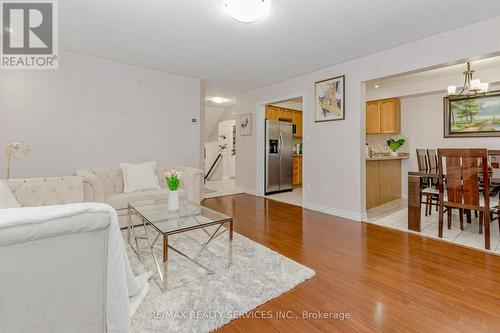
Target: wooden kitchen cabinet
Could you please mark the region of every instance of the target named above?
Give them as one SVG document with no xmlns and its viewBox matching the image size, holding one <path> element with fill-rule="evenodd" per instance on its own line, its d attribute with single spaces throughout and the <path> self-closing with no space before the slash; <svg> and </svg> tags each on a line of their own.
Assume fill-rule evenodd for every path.
<svg viewBox="0 0 500 333">
<path fill-rule="evenodd" d="M 266 119 L 277 120 L 279 119 L 279 112 L 280 112 L 279 108 L 271 106 L 266 106 Z"/>
<path fill-rule="evenodd" d="M 400 103 L 399 99 L 392 98 L 390 99 L 380 100 L 380 127 L 381 133 L 400 133 Z"/>
<path fill-rule="evenodd" d="M 366 134 L 381 134 L 400 133 L 400 100 L 395 98 L 379 100 L 366 102 Z"/>
<path fill-rule="evenodd" d="M 374 160 L 376 161 L 366 160 L 366 210 L 400 198 L 401 198 L 401 160 Z"/>
<path fill-rule="evenodd" d="M 302 112 L 298 111 L 294 111 L 292 120 L 293 122 L 296 126 L 296 137 L 302 137 Z"/>
<path fill-rule="evenodd" d="M 376 134 L 380 133 L 380 101 L 371 101 L 366 103 L 366 134 Z"/>
<path fill-rule="evenodd" d="M 279 120 L 281 120 L 293 122 L 293 111 L 289 109 L 287 109 L 281 108 L 281 110 L 279 112 Z"/>
<path fill-rule="evenodd" d="M 302 183 L 302 155 L 294 155 L 293 158 L 293 186 L 300 186 Z"/>
<path fill-rule="evenodd" d="M 379 165 L 378 161 L 367 161 L 366 164 L 366 209 L 369 209 L 378 206 L 380 201 L 379 179 Z"/>
<path fill-rule="evenodd" d="M 302 136 L 303 130 L 302 111 L 284 108 L 268 105 L 266 108 L 266 119 L 276 120 L 280 120 L 289 121 L 296 125 L 296 135 L 294 136 L 301 138 Z"/>
</svg>

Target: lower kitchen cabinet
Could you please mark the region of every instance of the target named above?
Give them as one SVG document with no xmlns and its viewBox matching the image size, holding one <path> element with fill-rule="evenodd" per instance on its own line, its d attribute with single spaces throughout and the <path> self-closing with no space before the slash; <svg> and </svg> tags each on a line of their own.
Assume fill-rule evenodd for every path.
<svg viewBox="0 0 500 333">
<path fill-rule="evenodd" d="M 401 160 L 397 159 L 393 160 L 366 160 L 366 210 L 397 199 L 401 198 Z"/>
<path fill-rule="evenodd" d="M 293 186 L 297 187 L 302 185 L 302 155 L 294 155 L 293 158 Z"/>
</svg>

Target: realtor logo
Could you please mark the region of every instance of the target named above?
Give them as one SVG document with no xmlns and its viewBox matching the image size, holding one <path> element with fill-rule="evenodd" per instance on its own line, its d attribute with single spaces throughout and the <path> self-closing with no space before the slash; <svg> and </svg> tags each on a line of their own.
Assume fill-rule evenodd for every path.
<svg viewBox="0 0 500 333">
<path fill-rule="evenodd" d="M 57 14 L 57 3 L 53 0 L 33 0 L 28 2 L 16 0 L 0 0 L 1 5 L 2 35 L 0 68 L 5 69 L 57 69 L 58 65 Z"/>
</svg>

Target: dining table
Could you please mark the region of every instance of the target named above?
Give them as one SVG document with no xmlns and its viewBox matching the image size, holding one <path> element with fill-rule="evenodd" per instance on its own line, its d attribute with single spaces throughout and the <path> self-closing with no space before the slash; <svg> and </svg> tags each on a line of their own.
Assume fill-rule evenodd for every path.
<svg viewBox="0 0 500 333">
<path fill-rule="evenodd" d="M 433 179 L 438 178 L 438 169 L 430 169 L 423 171 L 409 171 L 408 174 L 408 230 L 416 231 L 417 232 L 421 232 L 421 198 L 420 193 L 423 188 L 424 184 L 424 179 L 432 178 Z M 490 184 L 500 184 L 500 177 L 494 176 L 490 178 Z"/>
</svg>

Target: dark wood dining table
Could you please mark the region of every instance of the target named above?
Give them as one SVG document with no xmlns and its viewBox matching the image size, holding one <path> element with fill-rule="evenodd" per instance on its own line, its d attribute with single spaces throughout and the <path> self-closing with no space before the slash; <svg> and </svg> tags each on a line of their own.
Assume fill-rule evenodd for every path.
<svg viewBox="0 0 500 333">
<path fill-rule="evenodd" d="M 422 179 L 429 178 L 438 178 L 438 169 L 432 169 L 426 171 L 420 172 L 412 171 L 408 172 L 408 230 L 420 232 L 421 230 L 421 203 L 420 192 L 424 183 Z M 500 184 L 500 178 L 490 178 L 490 182 L 494 184 Z"/>
</svg>

